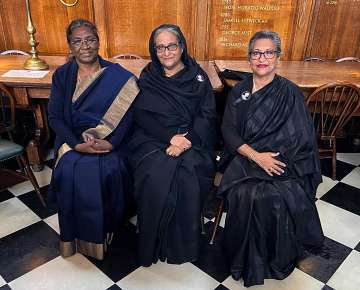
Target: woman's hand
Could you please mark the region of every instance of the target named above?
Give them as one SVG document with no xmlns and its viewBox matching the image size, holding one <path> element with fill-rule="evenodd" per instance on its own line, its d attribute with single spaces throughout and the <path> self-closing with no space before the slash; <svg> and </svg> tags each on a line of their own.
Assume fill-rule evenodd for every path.
<svg viewBox="0 0 360 290">
<path fill-rule="evenodd" d="M 182 149 L 174 145 L 170 145 L 166 150 L 166 154 L 173 157 L 177 157 L 181 155 L 185 150 Z"/>
<path fill-rule="evenodd" d="M 190 141 L 184 136 L 187 134 L 177 134 L 172 137 L 170 141 L 170 144 L 180 148 L 184 150 L 188 150 L 192 145 Z"/>
<path fill-rule="evenodd" d="M 107 149 L 103 149 L 94 147 L 96 143 L 94 141 L 99 139 L 91 139 L 93 140 L 89 140 L 86 142 L 78 144 L 74 147 L 75 150 L 81 153 L 96 154 L 100 154 L 107 153 L 111 150 Z"/>
<path fill-rule="evenodd" d="M 111 151 L 113 149 L 113 145 L 109 142 L 106 140 L 98 139 L 94 139 L 94 143 L 92 147 L 96 150 L 105 151 Z"/>
<path fill-rule="evenodd" d="M 252 160 L 258 164 L 268 175 L 273 176 L 273 173 L 280 175 L 284 173 L 284 172 L 283 168 L 287 165 L 275 158 L 275 157 L 279 155 L 279 153 L 267 152 L 260 153 L 258 152 L 252 155 Z"/>
<path fill-rule="evenodd" d="M 254 161 L 258 165 L 265 171 L 268 175 L 273 176 L 273 173 L 280 175 L 284 173 L 283 167 L 284 169 L 287 165 L 275 158 L 275 157 L 279 155 L 279 153 L 267 152 L 261 152 L 263 153 L 258 152 L 252 148 L 252 147 L 247 144 L 242 144 L 237 150 L 239 154 L 243 155 Z"/>
</svg>

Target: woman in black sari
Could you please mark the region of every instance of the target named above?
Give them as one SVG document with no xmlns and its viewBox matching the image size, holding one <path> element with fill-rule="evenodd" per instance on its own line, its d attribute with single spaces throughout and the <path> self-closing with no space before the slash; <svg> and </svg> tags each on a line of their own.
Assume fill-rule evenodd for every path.
<svg viewBox="0 0 360 290">
<path fill-rule="evenodd" d="M 322 246 L 324 237 L 315 204 L 315 192 L 321 180 L 320 168 L 315 135 L 312 122 L 304 102 L 304 98 L 298 87 L 287 79 L 275 74 L 281 50 L 280 39 L 276 33 L 263 31 L 255 34 L 249 42 L 249 64 L 254 74 L 234 87 L 229 97 L 223 120 L 222 131 L 227 148 L 232 152 L 234 157 L 225 172 L 218 193 L 226 200 L 228 207 L 225 228 L 224 247 L 228 257 L 233 278 L 237 280 L 243 278 L 245 287 L 264 283 L 264 278 L 283 279 L 291 273 L 305 248 Z"/>
<path fill-rule="evenodd" d="M 159 260 L 177 264 L 197 260 L 199 252 L 201 226 L 200 217 L 204 199 L 211 187 L 214 174 L 213 150 L 216 140 L 216 109 L 211 85 L 206 74 L 188 54 L 185 38 L 179 28 L 174 25 L 162 25 L 153 31 L 149 43 L 149 48 L 152 61 L 142 71 L 139 81 L 140 93 L 136 102 L 134 115 L 135 131 L 131 141 L 132 152 L 131 161 L 134 172 L 135 197 L 138 205 L 139 257 L 141 265 L 149 266 Z"/>
</svg>

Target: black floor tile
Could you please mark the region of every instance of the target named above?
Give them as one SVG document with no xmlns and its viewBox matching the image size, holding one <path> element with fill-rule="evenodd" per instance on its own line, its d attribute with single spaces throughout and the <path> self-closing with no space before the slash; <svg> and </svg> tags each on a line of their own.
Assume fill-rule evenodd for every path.
<svg viewBox="0 0 360 290">
<path fill-rule="evenodd" d="M 219 286 L 214 289 L 215 290 L 228 290 L 230 289 L 224 286 L 225 285 L 220 284 Z"/>
<path fill-rule="evenodd" d="M 223 251 L 221 248 L 220 242 L 222 234 L 223 228 L 219 227 L 213 246 L 209 244 L 214 223 L 213 222 L 209 222 L 205 224 L 205 228 L 206 234 L 202 236 L 200 258 L 195 262 L 193 264 L 221 283 L 227 278 L 230 274 Z"/>
<path fill-rule="evenodd" d="M 139 267 L 137 256 L 137 244 L 136 227 L 130 224 L 129 225 L 122 227 L 119 232 L 115 235 L 112 243 L 103 261 L 99 261 L 95 259 L 88 257 L 86 257 L 111 279 L 115 282 L 117 282 L 132 272 Z"/>
<path fill-rule="evenodd" d="M 0 239 L 0 274 L 7 283 L 17 278 L 39 266 L 59 256 L 59 252 L 58 248 L 59 244 L 59 238 L 56 232 L 44 222 L 41 221 Z"/>
<path fill-rule="evenodd" d="M 118 285 L 114 284 L 114 285 L 107 289 L 105 290 L 122 290 Z"/>
<path fill-rule="evenodd" d="M 353 165 L 348 163 L 337 160 L 336 165 L 336 180 L 340 180 L 342 179 L 353 170 L 356 166 Z M 325 158 L 327 159 L 322 159 L 320 160 L 321 164 L 321 170 L 322 174 L 326 176 L 331 178 L 332 174 L 332 171 L 331 158 Z"/>
<path fill-rule="evenodd" d="M 327 285 L 323 285 L 325 286 L 320 290 L 336 290 L 331 287 Z"/>
<path fill-rule="evenodd" d="M 325 194 L 320 198 L 322 200 L 332 204 L 355 214 L 360 215 L 360 189 L 346 184 L 341 182 L 339 182 Z"/>
<path fill-rule="evenodd" d="M 46 202 L 47 206 L 43 207 L 35 191 L 32 191 L 19 196 L 17 197 L 25 204 L 34 212 L 40 217 L 43 219 L 57 213 L 57 207 L 56 203 L 52 202 L 50 202 L 47 198 L 48 186 L 46 186 L 41 188 L 41 192 L 43 197 Z"/>
<path fill-rule="evenodd" d="M 2 285 L 4 286 L 0 287 L 0 290 L 13 290 L 9 287 L 11 286 L 6 285 Z"/>
<path fill-rule="evenodd" d="M 359 251 L 360 253 L 360 241 L 357 246 L 356 245 L 355 250 Z"/>
<path fill-rule="evenodd" d="M 0 191 L 0 202 L 7 200 L 14 197 L 14 195 L 10 192 L 7 190 L 2 190 L 4 191 Z"/>
<path fill-rule="evenodd" d="M 335 272 L 352 250 L 349 248 L 335 241 L 325 237 L 323 249 L 321 254 L 317 255 L 311 255 L 305 258 L 298 263 L 297 267 L 304 272 L 317 279 L 324 283 L 326 283 Z"/>
</svg>

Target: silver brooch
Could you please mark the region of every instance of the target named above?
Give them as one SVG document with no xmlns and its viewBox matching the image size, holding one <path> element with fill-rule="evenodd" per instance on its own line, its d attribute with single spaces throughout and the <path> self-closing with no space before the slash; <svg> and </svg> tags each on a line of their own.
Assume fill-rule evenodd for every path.
<svg viewBox="0 0 360 290">
<path fill-rule="evenodd" d="M 250 94 L 251 95 L 249 91 L 244 91 L 241 95 L 241 99 L 245 101 L 246 101 L 250 98 Z"/>
<path fill-rule="evenodd" d="M 196 78 L 199 82 L 203 82 L 205 80 L 203 76 L 199 74 L 196 76 Z"/>
</svg>

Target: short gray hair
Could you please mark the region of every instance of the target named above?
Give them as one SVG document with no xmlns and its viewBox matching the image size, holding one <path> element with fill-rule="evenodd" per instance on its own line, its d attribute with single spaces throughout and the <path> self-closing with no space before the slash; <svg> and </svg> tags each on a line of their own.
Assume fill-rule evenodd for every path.
<svg viewBox="0 0 360 290">
<path fill-rule="evenodd" d="M 157 45 L 155 43 L 157 37 L 160 33 L 164 31 L 168 31 L 174 34 L 176 37 L 179 43 L 181 48 L 183 48 L 183 44 L 181 40 L 181 36 L 178 31 L 174 27 L 170 26 L 162 25 L 154 31 L 154 37 L 153 42 L 154 40 L 153 46 Z"/>
<path fill-rule="evenodd" d="M 260 39 L 270 39 L 273 43 L 275 47 L 277 57 L 279 57 L 281 53 L 281 40 L 278 34 L 278 33 L 271 31 L 258 31 L 260 32 L 256 32 L 251 38 L 249 42 L 248 49 L 248 57 L 250 57 L 250 53 L 252 52 L 256 41 Z"/>
</svg>

